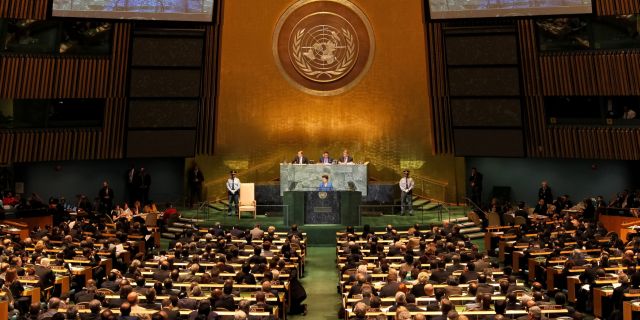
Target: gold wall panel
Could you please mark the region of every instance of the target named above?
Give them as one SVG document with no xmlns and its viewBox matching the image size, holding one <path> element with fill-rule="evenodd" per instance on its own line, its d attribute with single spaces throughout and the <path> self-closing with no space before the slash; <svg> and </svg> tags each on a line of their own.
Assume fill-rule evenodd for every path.
<svg viewBox="0 0 640 320">
<path fill-rule="evenodd" d="M 464 182 L 463 161 L 452 156 L 432 156 L 431 100 L 429 96 L 429 72 L 427 64 L 422 0 L 394 0 L 392 11 L 388 0 L 353 0 L 368 17 L 373 27 L 376 49 L 371 67 L 359 84 L 345 93 L 327 97 L 313 96 L 300 91 L 287 82 L 278 69 L 272 53 L 272 38 L 279 16 L 295 1 L 285 0 L 224 1 L 221 31 L 219 77 L 214 155 L 195 157 L 207 176 L 207 192 L 210 199 L 225 195 L 224 182 L 230 169 L 241 169 L 238 176 L 244 181 L 266 182 L 279 178 L 279 162 L 292 160 L 297 150 L 302 149 L 309 158 L 317 160 L 325 149 L 337 157 L 345 147 L 349 149 L 356 162 L 370 161 L 369 176 L 378 180 L 398 180 L 402 163 L 421 163 L 420 167 L 412 170 L 415 174 L 449 182 L 447 201 L 459 200 L 464 190 L 458 192 L 456 185 Z M 230 168 L 231 163 L 248 163 L 248 169 Z"/>
</svg>

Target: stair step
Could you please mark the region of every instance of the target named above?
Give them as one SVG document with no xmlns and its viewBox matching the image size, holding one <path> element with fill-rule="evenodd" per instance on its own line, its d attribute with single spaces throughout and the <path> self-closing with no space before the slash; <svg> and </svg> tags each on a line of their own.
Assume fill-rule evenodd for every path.
<svg viewBox="0 0 640 320">
<path fill-rule="evenodd" d="M 430 200 L 426 199 L 418 199 L 413 201 L 413 206 L 415 207 L 419 207 L 427 204 L 431 202 Z"/>
<path fill-rule="evenodd" d="M 483 232 L 475 232 L 477 233 L 473 233 L 466 235 L 471 239 L 483 238 L 485 235 L 485 233 Z"/>
<path fill-rule="evenodd" d="M 228 204 L 220 203 L 214 203 L 209 205 L 210 208 L 220 211 L 224 211 L 228 209 Z"/>
<path fill-rule="evenodd" d="M 193 228 L 193 225 L 189 223 L 175 222 L 172 225 L 172 227 L 179 228 L 185 228 L 183 229 L 189 228 Z"/>
<path fill-rule="evenodd" d="M 227 207 L 229 206 L 229 200 L 227 199 L 225 200 L 221 200 L 220 199 L 219 204 L 225 205 L 223 206 Z"/>
<path fill-rule="evenodd" d="M 177 235 L 173 233 L 165 232 L 166 233 L 161 233 L 161 238 L 176 239 L 177 237 Z"/>
<path fill-rule="evenodd" d="M 428 211 L 436 209 L 440 207 L 440 204 L 434 203 L 429 203 L 425 205 L 424 205 L 420 208 L 421 210 Z"/>
<path fill-rule="evenodd" d="M 190 223 L 201 223 L 205 221 L 204 219 L 190 218 L 183 218 L 181 217 L 179 221 L 181 222 Z"/>
<path fill-rule="evenodd" d="M 462 234 L 467 234 L 471 233 L 480 232 L 482 229 L 479 227 L 471 227 L 473 228 L 469 228 L 461 229 L 460 232 Z"/>
<path fill-rule="evenodd" d="M 167 231 L 171 233 L 176 233 L 180 234 L 180 233 L 184 232 L 184 229 L 181 228 L 169 227 L 165 229 L 167 230 Z"/>
<path fill-rule="evenodd" d="M 473 227 L 475 226 L 475 223 L 471 221 L 466 221 L 468 222 L 457 223 L 456 225 L 460 227 L 460 228 L 464 228 Z"/>
<path fill-rule="evenodd" d="M 469 218 L 465 216 L 465 217 L 454 218 L 449 220 L 450 219 L 444 219 L 443 222 L 448 222 L 452 223 L 457 222 L 455 223 L 465 222 L 469 221 Z"/>
</svg>

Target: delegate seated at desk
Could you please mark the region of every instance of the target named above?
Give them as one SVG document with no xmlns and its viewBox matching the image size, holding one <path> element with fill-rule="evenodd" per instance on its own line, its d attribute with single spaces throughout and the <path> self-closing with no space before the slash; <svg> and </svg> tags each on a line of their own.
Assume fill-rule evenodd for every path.
<svg viewBox="0 0 640 320">
<path fill-rule="evenodd" d="M 333 187 L 331 181 L 330 183 L 328 175 L 323 175 L 322 177 L 322 181 L 319 186 L 318 189 L 318 191 L 333 191 Z"/>
<path fill-rule="evenodd" d="M 326 151 L 324 151 L 322 156 L 319 161 L 320 164 L 331 164 L 333 163 L 333 159 L 330 157 L 328 152 Z"/>
<path fill-rule="evenodd" d="M 299 151 L 298 151 L 297 155 L 292 161 L 293 164 L 309 164 L 309 162 L 308 158 L 304 156 L 304 154 L 302 150 L 301 150 Z"/>
<path fill-rule="evenodd" d="M 346 148 L 343 152 L 342 158 L 338 161 L 338 164 L 353 164 L 353 157 L 350 156 L 348 151 Z"/>
</svg>

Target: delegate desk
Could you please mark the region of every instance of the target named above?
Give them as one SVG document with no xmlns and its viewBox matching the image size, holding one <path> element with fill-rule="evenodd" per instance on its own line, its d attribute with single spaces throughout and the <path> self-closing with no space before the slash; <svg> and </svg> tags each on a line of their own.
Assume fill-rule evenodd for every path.
<svg viewBox="0 0 640 320">
<path fill-rule="evenodd" d="M 322 175 L 328 175 L 335 191 L 358 191 L 362 193 L 362 196 L 367 196 L 367 164 L 330 165 L 319 164 L 309 165 L 287 164 L 280 164 L 280 191 L 282 197 L 286 191 L 312 191 L 317 189 L 321 182 Z"/>
<path fill-rule="evenodd" d="M 362 196 L 361 192 L 357 191 L 332 191 L 328 192 L 310 191 L 285 191 L 283 203 L 289 207 L 289 224 L 296 224 L 300 225 L 313 224 L 327 224 L 360 225 L 359 208 Z"/>
</svg>

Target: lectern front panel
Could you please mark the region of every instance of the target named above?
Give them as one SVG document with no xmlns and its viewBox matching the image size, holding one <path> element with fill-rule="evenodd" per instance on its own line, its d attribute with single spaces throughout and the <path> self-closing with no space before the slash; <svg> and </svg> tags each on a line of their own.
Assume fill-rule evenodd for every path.
<svg viewBox="0 0 640 320">
<path fill-rule="evenodd" d="M 317 192 L 306 192 L 305 218 L 305 224 L 341 224 L 339 192 L 329 192 L 319 191 Z"/>
</svg>

